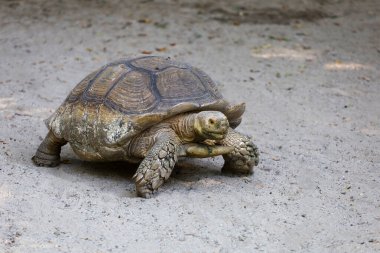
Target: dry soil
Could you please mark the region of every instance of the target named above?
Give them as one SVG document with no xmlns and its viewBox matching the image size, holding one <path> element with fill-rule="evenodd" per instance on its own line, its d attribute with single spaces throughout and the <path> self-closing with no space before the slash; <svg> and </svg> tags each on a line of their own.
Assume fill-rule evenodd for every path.
<svg viewBox="0 0 380 253">
<path fill-rule="evenodd" d="M 177 1 L 173 0 L 135 1 L 26 1 L 2 0 L 0 7 L 0 252 L 291 252 L 380 252 L 380 4 L 378 0 L 348 1 L 341 0 L 245 1 Z M 220 173 L 222 159 L 183 160 L 170 179 L 151 200 L 136 198 L 132 178 L 134 169 L 123 163 L 101 164 L 80 162 L 68 147 L 64 148 L 62 156 L 64 163 L 57 168 L 35 168 L 30 159 L 47 131 L 43 122 L 60 104 L 72 88 L 89 73 L 109 61 L 144 54 L 169 56 L 202 68 L 219 83 L 220 91 L 232 102 L 246 101 L 247 109 L 240 131 L 251 135 L 261 151 L 261 160 L 252 177 L 225 176 Z"/>
</svg>

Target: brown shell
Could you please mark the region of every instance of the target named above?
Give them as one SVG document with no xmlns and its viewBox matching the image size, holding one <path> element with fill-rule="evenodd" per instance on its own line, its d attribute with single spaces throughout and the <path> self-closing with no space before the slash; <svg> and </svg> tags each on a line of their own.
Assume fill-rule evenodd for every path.
<svg viewBox="0 0 380 253">
<path fill-rule="evenodd" d="M 202 71 L 194 67 L 162 57 L 149 56 L 132 59 L 116 61 L 108 64 L 87 76 L 73 89 L 63 104 L 47 122 L 48 126 L 58 136 L 69 140 L 81 135 L 81 132 L 71 133 L 79 126 L 86 129 L 87 138 L 106 138 L 108 143 L 113 144 L 124 142 L 131 137 L 139 133 L 148 127 L 174 115 L 190 111 L 213 110 L 225 112 L 230 104 L 224 100 L 209 76 Z"/>
<path fill-rule="evenodd" d="M 176 62 L 166 58 L 150 56 L 129 60 L 122 60 L 110 63 L 88 76 L 76 86 L 68 97 L 67 102 L 72 103 L 77 102 L 97 104 L 103 104 L 110 108 L 125 114 L 132 115 L 139 115 L 152 112 L 166 111 L 181 103 L 185 103 L 196 104 L 200 107 L 205 104 L 213 103 L 223 97 L 217 90 L 213 81 L 205 73 L 198 69 L 182 63 Z"/>
</svg>

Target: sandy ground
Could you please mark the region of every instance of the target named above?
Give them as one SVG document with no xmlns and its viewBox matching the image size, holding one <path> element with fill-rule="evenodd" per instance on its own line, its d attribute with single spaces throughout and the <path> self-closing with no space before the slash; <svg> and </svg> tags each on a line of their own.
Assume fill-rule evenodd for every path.
<svg viewBox="0 0 380 253">
<path fill-rule="evenodd" d="M 380 252 L 380 4 L 378 0 L 352 1 L 286 1 L 287 5 L 274 1 L 205 1 L 123 1 L 20 1 L 7 0 L 0 4 L 0 252 L 310 252 Z M 143 53 L 169 56 L 202 68 L 218 82 L 225 97 L 234 102 L 245 101 L 248 109 L 239 131 L 252 135 L 261 152 L 261 160 L 252 177 L 225 176 L 220 173 L 222 159 L 183 160 L 171 178 L 153 198 L 148 200 L 135 197 L 132 168 L 122 163 L 102 164 L 80 162 L 67 146 L 63 151 L 62 158 L 66 162 L 57 168 L 37 168 L 30 159 L 47 131 L 43 122 L 60 104 L 72 88 L 91 71 L 112 60 L 127 56 L 137 56 Z"/>
</svg>

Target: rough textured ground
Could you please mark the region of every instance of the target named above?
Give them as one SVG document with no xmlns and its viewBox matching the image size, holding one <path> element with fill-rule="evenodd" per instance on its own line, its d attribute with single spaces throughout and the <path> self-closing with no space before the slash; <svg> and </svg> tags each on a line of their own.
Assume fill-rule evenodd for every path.
<svg viewBox="0 0 380 253">
<path fill-rule="evenodd" d="M 287 5 L 274 1 L 207 1 L 120 1 L 1 1 L 0 9 L 0 252 L 310 252 L 380 252 L 380 5 L 377 0 L 351 1 L 286 1 Z M 261 161 L 252 177 L 227 177 L 220 173 L 222 159 L 183 161 L 176 172 L 154 198 L 147 200 L 136 198 L 132 181 L 133 169 L 122 163 L 98 164 L 80 162 L 67 146 L 61 156 L 66 161 L 58 169 L 34 167 L 30 159 L 47 131 L 43 122 L 59 105 L 70 91 L 85 75 L 109 61 L 122 57 L 149 53 L 170 56 L 201 67 L 217 81 L 223 94 L 231 101 L 247 101 L 247 111 L 239 131 L 252 135 L 261 152 Z"/>
</svg>

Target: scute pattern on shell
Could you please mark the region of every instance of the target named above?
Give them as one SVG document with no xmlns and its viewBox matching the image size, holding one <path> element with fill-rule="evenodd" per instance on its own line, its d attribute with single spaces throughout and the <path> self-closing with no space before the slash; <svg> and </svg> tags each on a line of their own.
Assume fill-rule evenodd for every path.
<svg viewBox="0 0 380 253">
<path fill-rule="evenodd" d="M 128 115 L 139 115 L 147 113 L 163 112 L 169 110 L 174 106 L 184 102 L 188 102 L 200 108 L 204 105 L 214 103 L 215 101 L 223 99 L 211 78 L 202 71 L 186 64 L 173 61 L 167 58 L 151 56 L 127 60 L 120 60 L 109 64 L 103 67 L 99 70 L 89 75 L 76 86 L 66 100 L 69 103 L 81 102 L 83 103 L 102 104 L 112 109 Z"/>
</svg>

